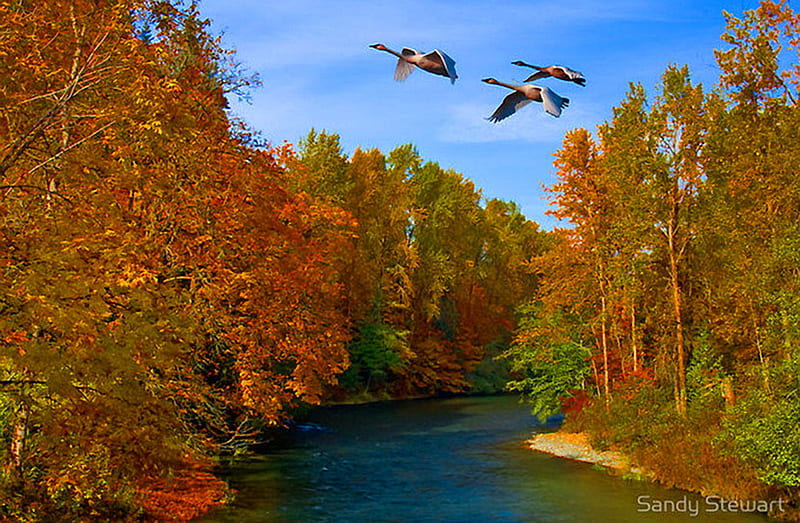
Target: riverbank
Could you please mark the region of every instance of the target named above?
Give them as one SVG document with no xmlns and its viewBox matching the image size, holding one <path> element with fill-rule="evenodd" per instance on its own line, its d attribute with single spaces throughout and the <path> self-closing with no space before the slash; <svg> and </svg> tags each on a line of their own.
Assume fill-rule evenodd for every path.
<svg viewBox="0 0 800 523">
<path fill-rule="evenodd" d="M 650 478 L 650 474 L 637 465 L 633 464 L 629 458 L 622 453 L 610 450 L 600 451 L 593 448 L 589 441 L 588 433 L 583 432 L 560 432 L 539 433 L 526 442 L 532 450 L 549 454 L 558 457 L 588 463 L 606 468 L 617 474 L 638 479 Z"/>
<path fill-rule="evenodd" d="M 583 462 L 604 468 L 611 473 L 627 479 L 644 480 L 702 495 L 716 503 L 728 504 L 733 512 L 759 512 L 779 520 L 800 521 L 795 503 L 784 497 L 785 493 L 762 491 L 758 496 L 741 499 L 735 495 L 731 495 L 727 500 L 714 492 L 666 481 L 658 474 L 658 470 L 650 470 L 634 463 L 625 453 L 609 450 L 604 451 L 596 450 L 591 444 L 587 432 L 567 432 L 557 431 L 536 434 L 526 442 L 531 450 L 548 454 L 556 457 Z"/>
</svg>

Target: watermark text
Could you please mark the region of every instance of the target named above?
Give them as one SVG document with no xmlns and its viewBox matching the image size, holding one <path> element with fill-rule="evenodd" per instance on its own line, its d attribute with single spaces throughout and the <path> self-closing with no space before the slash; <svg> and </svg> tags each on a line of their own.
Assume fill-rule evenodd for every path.
<svg viewBox="0 0 800 523">
<path fill-rule="evenodd" d="M 688 514 L 692 517 L 696 517 L 701 513 L 721 513 L 728 512 L 769 513 L 774 514 L 785 511 L 783 499 L 765 500 L 729 500 L 716 496 L 709 496 L 702 499 L 686 496 L 675 499 L 666 499 L 658 498 L 647 495 L 642 495 L 637 498 L 637 512 L 643 512 L 664 513 L 671 512 Z"/>
</svg>

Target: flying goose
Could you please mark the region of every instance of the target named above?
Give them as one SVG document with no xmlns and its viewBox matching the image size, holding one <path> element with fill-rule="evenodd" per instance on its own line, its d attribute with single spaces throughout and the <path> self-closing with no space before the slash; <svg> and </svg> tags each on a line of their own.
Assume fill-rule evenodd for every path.
<svg viewBox="0 0 800 523">
<path fill-rule="evenodd" d="M 493 78 L 482 79 L 482 81 L 490 84 L 503 86 L 515 91 L 505 97 L 503 101 L 488 119 L 491 122 L 498 122 L 510 116 L 523 107 L 532 101 L 542 102 L 545 111 L 555 117 L 560 116 L 562 108 L 566 107 L 569 102 L 569 98 L 563 98 L 547 87 L 542 87 L 531 84 L 517 86 L 500 82 Z"/>
<path fill-rule="evenodd" d="M 550 77 L 551 76 L 561 80 L 573 82 L 585 87 L 586 80 L 581 73 L 564 66 L 554 65 L 545 67 L 541 67 L 529 64 L 522 61 L 515 61 L 511 64 L 537 69 L 537 72 L 525 79 L 525 82 L 530 82 L 542 78 Z"/>
<path fill-rule="evenodd" d="M 372 48 L 388 52 L 398 57 L 394 78 L 397 81 L 404 81 L 416 66 L 428 72 L 450 78 L 451 83 L 454 83 L 457 77 L 454 60 L 442 51 L 435 49 L 427 54 L 423 54 L 411 48 L 404 47 L 400 53 L 388 48 L 382 44 L 379 43 L 368 46 Z"/>
</svg>

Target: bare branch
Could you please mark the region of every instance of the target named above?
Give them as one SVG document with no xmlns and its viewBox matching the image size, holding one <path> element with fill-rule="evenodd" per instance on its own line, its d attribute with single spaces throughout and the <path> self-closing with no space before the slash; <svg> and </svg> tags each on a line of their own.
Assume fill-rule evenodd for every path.
<svg viewBox="0 0 800 523">
<path fill-rule="evenodd" d="M 64 200 L 69 203 L 73 203 L 70 199 L 54 191 L 52 191 L 47 188 L 31 185 L 4 185 L 0 186 L 0 190 L 6 190 L 6 195 L 11 189 L 34 190 L 43 192 L 49 195 L 54 195 Z"/>
<path fill-rule="evenodd" d="M 115 123 L 115 121 L 112 121 L 100 128 L 94 131 L 94 132 L 60 151 L 46 160 L 40 163 L 28 171 L 28 174 L 31 174 L 35 171 L 47 164 L 57 159 L 67 152 L 100 133 Z"/>
</svg>

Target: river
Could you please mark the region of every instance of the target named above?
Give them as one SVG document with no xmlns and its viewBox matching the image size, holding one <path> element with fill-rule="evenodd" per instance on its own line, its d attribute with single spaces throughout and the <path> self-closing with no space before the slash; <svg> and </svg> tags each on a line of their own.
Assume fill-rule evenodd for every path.
<svg viewBox="0 0 800 523">
<path fill-rule="evenodd" d="M 527 407 L 512 396 L 493 397 L 415 400 L 320 408 L 289 434 L 287 441 L 274 450 L 248 458 L 230 469 L 227 478 L 238 492 L 235 502 L 199 520 L 205 522 L 334 522 L 385 521 L 410 522 L 436 521 L 455 522 L 505 521 L 510 522 L 659 522 L 664 521 L 711 522 L 766 522 L 767 518 L 758 514 L 722 512 L 724 506 L 689 493 L 661 488 L 653 484 L 614 477 L 587 465 L 530 451 L 523 443 L 534 431 L 549 430 L 534 423 Z"/>
</svg>

